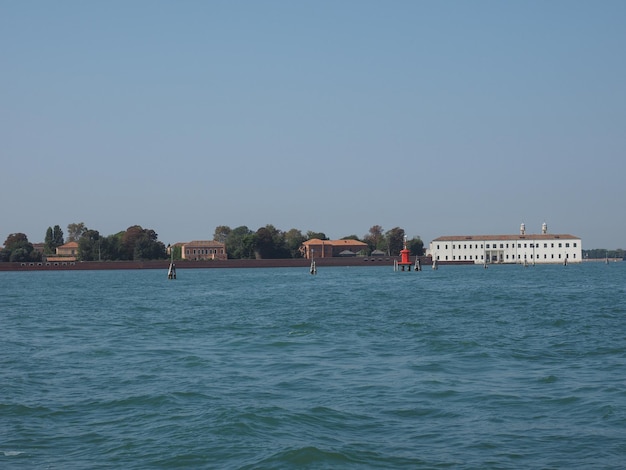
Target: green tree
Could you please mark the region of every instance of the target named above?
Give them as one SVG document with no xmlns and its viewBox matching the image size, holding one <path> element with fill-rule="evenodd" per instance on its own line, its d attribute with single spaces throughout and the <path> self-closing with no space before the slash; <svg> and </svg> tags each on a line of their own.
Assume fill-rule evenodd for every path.
<svg viewBox="0 0 626 470">
<path fill-rule="evenodd" d="M 83 221 L 78 223 L 72 223 L 67 226 L 68 235 L 67 240 L 69 242 L 73 242 L 71 241 L 77 242 L 83 234 L 85 232 L 88 230 Z"/>
<path fill-rule="evenodd" d="M 168 251 L 169 249 L 171 259 L 176 260 L 181 260 L 182 258 L 182 246 L 180 245 L 168 245 Z"/>
<path fill-rule="evenodd" d="M 378 225 L 375 225 L 370 228 L 368 234 L 364 235 L 363 241 L 368 245 L 370 253 L 375 250 L 387 251 L 387 241 L 385 238 L 382 226 Z"/>
<path fill-rule="evenodd" d="M 50 254 L 54 253 L 53 240 L 53 232 L 52 227 L 48 226 L 44 240 L 44 253 L 46 254 Z"/>
<path fill-rule="evenodd" d="M 405 233 L 404 229 L 398 227 L 394 227 L 386 232 L 385 237 L 387 241 L 388 248 L 388 252 L 391 256 L 395 256 L 399 255 L 404 246 L 404 241 Z"/>
<path fill-rule="evenodd" d="M 227 240 L 229 235 L 232 231 L 230 227 L 226 226 L 217 226 L 214 231 L 213 240 L 217 241 L 221 243 L 226 243 L 226 239 Z"/>
<path fill-rule="evenodd" d="M 272 225 L 269 224 L 264 227 L 259 228 L 256 233 L 256 245 L 255 253 L 257 258 L 264 259 L 280 259 L 289 258 L 290 254 L 285 245 L 285 234 Z"/>
<path fill-rule="evenodd" d="M 255 256 L 256 238 L 256 234 L 250 230 L 247 226 L 239 226 L 230 232 L 225 242 L 227 251 L 228 258 L 235 259 L 253 259 Z"/>
<path fill-rule="evenodd" d="M 411 255 L 419 256 L 423 256 L 424 254 L 424 244 L 420 237 L 418 236 L 417 236 L 408 241 L 407 245 L 409 250 L 411 251 Z"/>
<path fill-rule="evenodd" d="M 101 238 L 99 232 L 95 230 L 85 230 L 78 241 L 78 259 L 82 261 L 90 261 L 101 260 Z"/>
<path fill-rule="evenodd" d="M 123 231 L 115 234 L 104 237 L 100 239 L 99 254 L 101 260 L 119 260 L 123 259 L 124 253 L 122 242 L 122 238 L 125 232 Z"/>
<path fill-rule="evenodd" d="M 301 231 L 293 228 L 286 232 L 284 237 L 285 241 L 285 248 L 289 253 L 289 257 L 294 258 L 301 258 L 303 255 L 300 249 L 304 241 L 306 241 L 306 237 L 302 233 Z"/>
<path fill-rule="evenodd" d="M 55 225 L 54 228 L 50 227 L 47 229 L 44 241 L 44 253 L 48 254 L 52 254 L 56 252 L 56 248 L 64 244 L 63 233 L 59 225 Z"/>
<path fill-rule="evenodd" d="M 326 235 L 325 233 L 321 232 L 307 231 L 306 238 L 307 240 L 318 239 L 323 240 L 327 240 L 329 239 Z"/>
<path fill-rule="evenodd" d="M 32 244 L 28 240 L 27 236 L 23 233 L 11 233 L 4 242 L 4 248 L 0 255 L 0 259 L 6 261 L 15 262 L 40 261 L 41 257 L 40 253 L 35 252 Z"/>
<path fill-rule="evenodd" d="M 143 229 L 140 225 L 135 225 L 130 227 L 122 234 L 120 242 L 120 258 L 128 260 L 163 259 L 167 258 L 166 249 L 165 245 L 158 240 L 158 236 L 154 230 L 150 229 Z"/>
</svg>

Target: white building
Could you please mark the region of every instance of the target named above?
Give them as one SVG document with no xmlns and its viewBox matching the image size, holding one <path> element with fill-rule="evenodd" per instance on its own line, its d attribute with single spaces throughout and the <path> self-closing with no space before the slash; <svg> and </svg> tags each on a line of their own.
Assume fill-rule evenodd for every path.
<svg viewBox="0 0 626 470">
<path fill-rule="evenodd" d="M 465 261 L 477 264 L 492 263 L 519 263 L 523 264 L 576 263 L 582 262 L 582 243 L 580 238 L 566 234 L 548 234 L 546 222 L 544 223 L 540 234 L 526 234 L 525 225 L 521 224 L 519 235 L 475 235 L 445 236 L 439 237 L 430 242 L 430 246 L 427 254 L 431 255 L 433 260 L 442 261 Z"/>
</svg>

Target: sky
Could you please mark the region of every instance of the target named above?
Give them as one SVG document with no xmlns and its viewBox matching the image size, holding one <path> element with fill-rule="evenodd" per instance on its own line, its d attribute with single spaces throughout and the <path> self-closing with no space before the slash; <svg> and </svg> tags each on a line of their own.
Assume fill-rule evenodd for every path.
<svg viewBox="0 0 626 470">
<path fill-rule="evenodd" d="M 332 239 L 351 235 L 364 236 L 373 225 L 403 228 L 409 238 L 419 235 L 426 244 L 443 235 L 515 234 L 523 222 L 527 233 L 540 233 L 544 221 L 549 232 L 581 236 L 584 248 L 626 248 L 626 1 L 458 1 L 279 0 L 85 1 L 0 0 L 0 244 L 12 233 L 24 232 L 31 242 L 43 242 L 47 227 L 82 222 L 106 237 L 136 224 L 155 231 L 165 244 L 212 238 L 216 226 L 259 228 L 272 223 L 277 229 L 322 232 Z"/>
</svg>

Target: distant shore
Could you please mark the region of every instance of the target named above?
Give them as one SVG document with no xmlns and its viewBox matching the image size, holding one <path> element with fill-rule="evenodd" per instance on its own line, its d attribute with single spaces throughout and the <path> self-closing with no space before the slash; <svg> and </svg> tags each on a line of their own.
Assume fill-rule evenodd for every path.
<svg viewBox="0 0 626 470">
<path fill-rule="evenodd" d="M 0 263 L 0 271 L 54 271 L 87 270 L 115 270 L 138 269 L 159 269 L 168 270 L 170 260 L 152 260 L 150 261 L 88 261 L 82 262 L 78 261 L 72 262 L 6 262 Z M 310 266 L 311 260 L 301 258 L 291 259 L 237 259 L 200 261 L 178 260 L 174 262 L 177 269 L 220 268 L 257 268 L 280 267 L 298 267 L 302 268 Z M 400 257 L 386 256 L 379 257 L 356 257 L 344 258 L 340 257 L 324 258 L 319 258 L 315 260 L 317 267 L 346 266 L 388 266 L 393 267 L 395 261 L 399 261 Z M 421 256 L 419 260 L 421 265 L 429 266 L 433 263 L 431 257 Z M 475 264 L 472 262 L 441 262 L 438 264 Z M 411 262 L 415 263 L 415 257 L 411 257 Z"/>
</svg>

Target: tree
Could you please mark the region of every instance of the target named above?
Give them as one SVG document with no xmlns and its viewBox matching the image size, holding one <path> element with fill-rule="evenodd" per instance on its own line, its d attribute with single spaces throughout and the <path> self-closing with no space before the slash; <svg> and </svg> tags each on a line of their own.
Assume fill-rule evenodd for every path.
<svg viewBox="0 0 626 470">
<path fill-rule="evenodd" d="M 117 233 L 100 239 L 99 252 L 99 259 L 104 260 L 118 260 L 123 259 L 123 254 L 124 252 L 121 240 L 125 232 L 122 231 Z"/>
<path fill-rule="evenodd" d="M 90 261 L 101 260 L 101 241 L 99 232 L 95 230 L 85 230 L 78 241 L 78 259 L 82 261 Z"/>
<path fill-rule="evenodd" d="M 373 225 L 369 230 L 368 234 L 364 236 L 363 241 L 367 244 L 370 251 L 371 252 L 375 250 L 387 251 L 387 244 L 383 232 L 382 226 L 378 225 Z"/>
<path fill-rule="evenodd" d="M 308 241 L 309 240 L 314 239 L 327 240 L 329 239 L 324 232 L 319 232 L 307 231 L 306 237 Z"/>
<path fill-rule="evenodd" d="M 121 245 L 120 253 L 124 259 L 129 260 L 158 259 L 163 259 L 167 258 L 165 245 L 158 240 L 158 236 L 154 230 L 150 229 L 143 229 L 140 225 L 135 225 L 128 228 L 123 234 L 121 238 Z"/>
<path fill-rule="evenodd" d="M 38 261 L 41 259 L 41 255 L 34 251 L 33 245 L 29 242 L 27 236 L 23 233 L 11 233 L 4 242 L 4 248 L 0 256 L 3 261 L 17 262 L 34 261 Z"/>
<path fill-rule="evenodd" d="M 283 231 L 276 229 L 273 225 L 269 224 L 264 227 L 258 229 L 256 233 L 256 248 L 255 253 L 258 259 L 282 259 L 290 257 L 290 254 L 285 245 L 285 235 Z"/>
<path fill-rule="evenodd" d="M 404 229 L 399 227 L 395 227 L 386 232 L 385 237 L 387 241 L 388 248 L 388 252 L 391 256 L 395 256 L 399 255 L 404 246 L 404 241 L 405 233 Z"/>
<path fill-rule="evenodd" d="M 217 226 L 214 231 L 213 240 L 217 241 L 221 243 L 225 243 L 229 235 L 232 231 L 230 227 L 226 226 Z"/>
<path fill-rule="evenodd" d="M 407 246 L 409 250 L 410 250 L 412 255 L 419 256 L 423 256 L 424 254 L 424 244 L 420 237 L 418 236 L 417 236 L 408 241 Z"/>
<path fill-rule="evenodd" d="M 284 234 L 285 244 L 285 248 L 289 253 L 289 257 L 294 258 L 300 258 L 303 256 L 300 250 L 303 242 L 306 241 L 306 237 L 302 233 L 301 231 L 294 228 L 292 228 Z"/>
<path fill-rule="evenodd" d="M 161 242 L 151 238 L 150 234 L 147 233 L 138 239 L 133 250 L 133 260 L 154 259 L 162 259 L 166 258 L 166 252 L 165 245 Z"/>
<path fill-rule="evenodd" d="M 52 227 L 48 227 L 46 233 L 44 241 L 44 253 L 49 254 L 50 254 L 54 253 L 53 240 L 53 232 Z"/>
<path fill-rule="evenodd" d="M 229 234 L 225 242 L 227 251 L 228 258 L 235 259 L 250 259 L 254 258 L 254 252 L 256 244 L 256 234 L 249 230 L 248 226 L 241 226 L 232 230 Z"/>
<path fill-rule="evenodd" d="M 88 230 L 84 223 L 80 222 L 81 223 L 72 223 L 67 226 L 68 236 L 67 241 L 70 242 L 72 241 L 77 242 L 83 234 L 85 232 Z"/>
<path fill-rule="evenodd" d="M 59 225 L 55 225 L 53 230 L 52 226 L 47 228 L 44 244 L 44 252 L 47 254 L 52 254 L 56 252 L 56 248 L 64 244 L 63 232 Z"/>
</svg>

